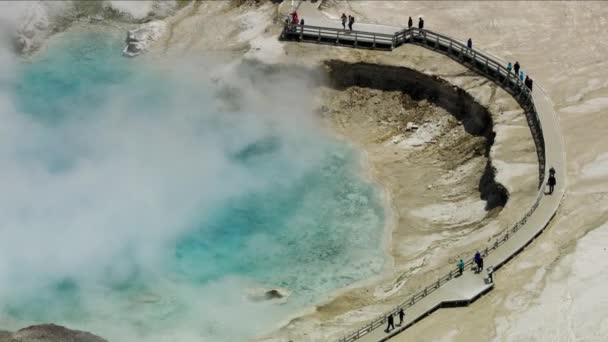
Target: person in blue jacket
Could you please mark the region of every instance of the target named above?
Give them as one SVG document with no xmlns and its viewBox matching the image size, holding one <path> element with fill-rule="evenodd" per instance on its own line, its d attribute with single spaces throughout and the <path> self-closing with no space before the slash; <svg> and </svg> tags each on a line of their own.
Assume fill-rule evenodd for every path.
<svg viewBox="0 0 608 342">
<path fill-rule="evenodd" d="M 461 258 L 458 263 L 458 268 L 460 277 L 462 275 L 465 267 L 464 262 Z"/>
</svg>

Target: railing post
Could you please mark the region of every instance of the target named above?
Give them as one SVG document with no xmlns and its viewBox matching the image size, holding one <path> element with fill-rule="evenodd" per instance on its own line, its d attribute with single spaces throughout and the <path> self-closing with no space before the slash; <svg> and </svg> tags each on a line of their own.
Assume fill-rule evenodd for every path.
<svg viewBox="0 0 608 342">
<path fill-rule="evenodd" d="M 321 29 L 319 26 L 318 33 L 318 42 L 322 41 L 321 40 Z"/>
<path fill-rule="evenodd" d="M 376 35 L 374 32 L 373 37 L 373 43 L 372 47 L 375 48 L 376 48 Z"/>
<path fill-rule="evenodd" d="M 453 43 L 450 39 L 450 43 L 448 49 L 448 54 L 451 55 L 452 53 L 452 45 Z"/>
<path fill-rule="evenodd" d="M 304 29 L 303 25 L 299 25 L 300 29 L 300 33 L 299 38 L 300 42 L 303 38 L 303 35 Z"/>
<path fill-rule="evenodd" d="M 336 44 L 339 44 L 340 31 L 339 30 L 337 31 Z"/>
<path fill-rule="evenodd" d="M 357 47 L 358 45 L 358 38 L 357 31 L 355 31 L 355 36 L 354 47 Z"/>
</svg>

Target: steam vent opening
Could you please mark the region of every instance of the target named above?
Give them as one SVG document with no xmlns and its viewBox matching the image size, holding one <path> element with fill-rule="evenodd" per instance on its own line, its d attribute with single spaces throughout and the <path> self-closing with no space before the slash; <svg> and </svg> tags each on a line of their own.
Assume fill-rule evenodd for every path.
<svg viewBox="0 0 608 342">
<path fill-rule="evenodd" d="M 413 163 L 429 163 L 440 167 L 449 172 L 472 159 L 482 157 L 484 161 L 483 165 L 477 168 L 477 184 L 476 189 L 481 200 L 485 201 L 485 208 L 489 216 L 494 216 L 505 206 L 509 197 L 508 190 L 495 179 L 496 170 L 492 164 L 490 152 L 495 136 L 491 114 L 467 92 L 434 75 L 427 75 L 407 67 L 375 64 L 362 62 L 350 63 L 338 60 L 330 60 L 325 62 L 330 88 L 340 93 L 349 93 L 348 99 L 352 103 L 338 106 L 343 112 L 342 117 L 350 115 L 345 107 L 361 105 L 370 117 L 355 119 L 364 121 L 375 119 L 387 126 L 386 136 L 404 132 L 404 141 L 391 141 L 396 144 L 408 143 L 408 135 L 425 125 L 433 126 L 435 130 L 429 144 L 417 144 L 416 138 L 409 137 L 409 144 L 420 148 L 410 156 Z M 391 111 L 398 111 L 397 115 L 384 115 Z M 441 124 L 447 118 L 446 126 Z"/>
</svg>

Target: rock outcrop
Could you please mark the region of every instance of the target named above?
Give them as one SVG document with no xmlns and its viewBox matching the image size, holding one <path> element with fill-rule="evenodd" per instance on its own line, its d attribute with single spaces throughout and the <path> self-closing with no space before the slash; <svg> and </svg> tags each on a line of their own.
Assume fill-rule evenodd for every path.
<svg viewBox="0 0 608 342">
<path fill-rule="evenodd" d="M 123 51 L 124 55 L 131 57 L 137 56 L 146 50 L 150 44 L 162 36 L 166 29 L 166 23 L 162 21 L 153 21 L 144 24 L 136 29 L 128 31 L 126 41 L 127 45 Z"/>
<path fill-rule="evenodd" d="M 24 328 L 16 332 L 0 331 L 0 342 L 107 342 L 107 340 L 87 332 L 69 329 L 65 327 L 53 324 L 44 324 L 40 325 L 36 325 Z"/>
</svg>

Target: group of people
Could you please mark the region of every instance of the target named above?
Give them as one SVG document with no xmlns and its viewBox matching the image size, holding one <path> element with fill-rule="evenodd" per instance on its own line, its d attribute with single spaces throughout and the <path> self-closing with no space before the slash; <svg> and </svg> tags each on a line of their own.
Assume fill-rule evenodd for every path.
<svg viewBox="0 0 608 342">
<path fill-rule="evenodd" d="M 388 333 L 389 332 L 393 329 L 395 329 L 394 318 L 392 313 L 390 313 L 387 317 L 387 327 L 385 331 L 386 332 Z M 400 321 L 398 325 L 397 323 L 397 326 L 401 326 L 402 322 L 403 324 L 405 314 L 403 308 L 400 308 L 400 309 L 397 314 L 398 314 Z"/>
<path fill-rule="evenodd" d="M 533 84 L 533 80 L 527 75 L 526 74 L 524 78 L 524 72 L 520 70 L 520 65 L 518 61 L 516 61 L 515 64 L 511 64 L 511 62 L 509 62 L 507 66 L 507 71 L 508 69 L 509 73 L 513 70 L 516 77 L 519 77 L 521 81 L 523 81 L 526 86 L 529 90 L 532 90 Z"/>
<path fill-rule="evenodd" d="M 478 251 L 477 251 L 474 256 L 474 260 L 473 260 L 476 265 L 475 272 L 478 273 L 482 271 L 483 271 L 484 260 L 480 252 Z M 465 266 L 463 259 L 459 259 L 458 263 L 457 264 L 460 277 L 463 274 Z M 492 278 L 491 271 L 488 271 L 488 276 L 490 280 L 492 282 Z"/>
<path fill-rule="evenodd" d="M 351 31 L 354 29 L 352 28 L 355 21 L 355 20 L 354 16 L 348 15 L 348 16 L 344 13 L 342 13 L 341 18 L 343 29 L 346 29 L 347 24 L 350 31 Z"/>
<path fill-rule="evenodd" d="M 419 17 L 418 27 L 419 29 L 423 29 L 424 27 L 424 21 L 422 17 Z M 408 28 L 412 28 L 413 24 L 413 21 L 411 15 L 408 20 Z"/>
</svg>

